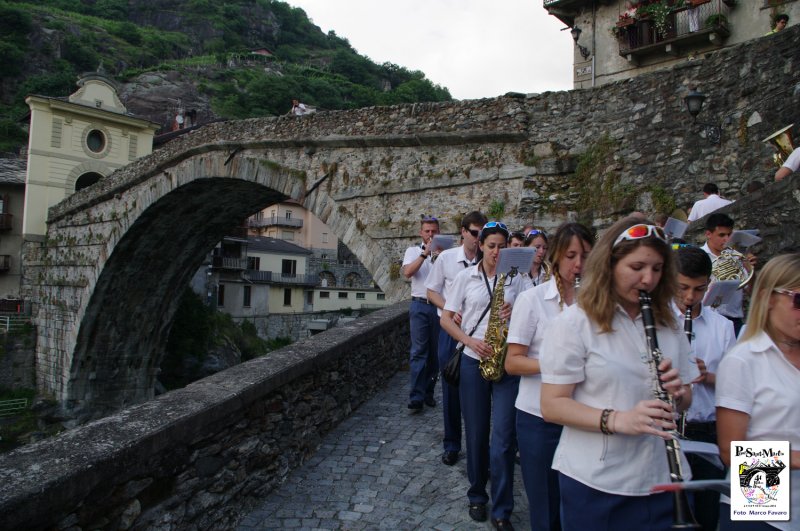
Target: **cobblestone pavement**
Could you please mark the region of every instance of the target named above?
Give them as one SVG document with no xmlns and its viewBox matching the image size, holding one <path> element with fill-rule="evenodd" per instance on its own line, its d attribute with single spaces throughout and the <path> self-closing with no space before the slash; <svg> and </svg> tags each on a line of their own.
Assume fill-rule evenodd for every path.
<svg viewBox="0 0 800 531">
<path fill-rule="evenodd" d="M 292 529 L 358 530 L 381 529 L 401 530 L 414 529 L 452 530 L 457 529 L 492 529 L 490 522 L 476 523 L 467 514 L 467 481 L 464 452 L 456 465 L 449 467 L 441 463 L 442 412 L 440 404 L 419 414 L 410 414 L 406 408 L 408 372 L 400 372 L 389 381 L 385 389 L 362 406 L 324 438 L 320 448 L 304 465 L 293 472 L 279 489 L 270 493 L 261 506 L 242 518 L 237 530 Z M 515 505 L 512 522 L 518 530 L 529 529 L 526 499 L 518 465 L 515 470 Z"/>
</svg>

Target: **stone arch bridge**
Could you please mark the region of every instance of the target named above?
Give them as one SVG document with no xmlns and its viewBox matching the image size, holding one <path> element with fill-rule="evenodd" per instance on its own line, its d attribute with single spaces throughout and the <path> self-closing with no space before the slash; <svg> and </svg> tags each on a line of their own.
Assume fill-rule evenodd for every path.
<svg viewBox="0 0 800 531">
<path fill-rule="evenodd" d="M 407 294 L 407 286 L 398 279 L 397 262 L 404 247 L 414 240 L 420 215 L 437 215 L 445 232 L 455 232 L 462 213 L 478 208 L 516 224 L 531 220 L 550 228 L 571 212 L 587 212 L 599 224 L 627 209 L 656 209 L 665 196 L 675 205 L 690 204 L 703 182 L 715 180 L 729 197 L 770 171 L 770 149 L 758 140 L 787 121 L 785 109 L 788 88 L 798 85 L 796 69 L 784 68 L 785 57 L 798 58 L 798 32 L 793 28 L 771 38 L 769 46 L 735 47 L 670 70 L 597 89 L 438 104 L 420 104 L 217 123 L 195 130 L 50 209 L 46 241 L 25 244 L 23 291 L 34 304 L 37 329 L 37 386 L 57 397 L 68 411 L 91 410 L 94 416 L 150 398 L 168 333 L 181 292 L 209 249 L 245 218 L 268 204 L 289 198 L 298 201 L 325 222 L 356 255 L 391 299 L 398 300 Z M 736 108 L 736 115 L 723 126 L 723 143 L 717 146 L 703 140 L 701 127 L 686 123 L 681 100 L 689 83 L 703 87 L 726 86 L 726 92 L 710 97 L 709 114 Z M 740 72 L 743 64 L 763 75 L 750 77 L 741 88 L 730 84 L 730 72 Z"/>
</svg>

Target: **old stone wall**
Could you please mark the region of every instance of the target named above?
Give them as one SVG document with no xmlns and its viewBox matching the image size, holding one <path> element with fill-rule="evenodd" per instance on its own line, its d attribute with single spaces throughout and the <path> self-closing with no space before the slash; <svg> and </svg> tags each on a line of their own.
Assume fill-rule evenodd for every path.
<svg viewBox="0 0 800 531">
<path fill-rule="evenodd" d="M 35 332 L 32 328 L 21 331 L 13 331 L 9 333 L 0 333 L 0 388 L 15 389 L 33 389 L 35 385 L 35 373 L 34 369 L 35 351 Z"/>
<path fill-rule="evenodd" d="M 406 360 L 408 345 L 408 303 L 400 303 L 343 326 L 242 364 L 113 415 L 0 456 L 0 528 L 7 530 L 64 529 L 231 529 L 240 514 L 285 480 L 289 472 L 313 454 L 322 436 L 371 396 Z"/>
</svg>

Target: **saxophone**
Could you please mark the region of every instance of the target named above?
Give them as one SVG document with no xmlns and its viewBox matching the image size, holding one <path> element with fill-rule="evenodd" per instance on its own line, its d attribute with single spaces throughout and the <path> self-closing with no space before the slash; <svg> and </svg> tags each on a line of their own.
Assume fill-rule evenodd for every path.
<svg viewBox="0 0 800 531">
<path fill-rule="evenodd" d="M 508 325 L 500 317 L 500 310 L 504 303 L 504 289 L 506 278 L 513 278 L 517 272 L 515 267 L 507 274 L 498 274 L 497 283 L 492 294 L 491 306 L 484 341 L 492 347 L 492 355 L 479 359 L 479 367 L 481 375 L 486 381 L 497 382 L 504 376 L 504 366 L 507 350 Z"/>
</svg>

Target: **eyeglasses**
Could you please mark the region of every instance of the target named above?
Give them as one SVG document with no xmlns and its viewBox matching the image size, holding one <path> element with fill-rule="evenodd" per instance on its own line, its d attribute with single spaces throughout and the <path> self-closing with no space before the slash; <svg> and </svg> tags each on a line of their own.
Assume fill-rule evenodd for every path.
<svg viewBox="0 0 800 531">
<path fill-rule="evenodd" d="M 646 238 L 652 236 L 654 236 L 664 242 L 667 242 L 666 234 L 662 228 L 654 225 L 638 224 L 630 227 L 621 233 L 613 243 L 612 248 L 615 247 L 624 240 L 637 240 Z"/>
<path fill-rule="evenodd" d="M 474 238 L 478 238 L 480 234 L 480 230 L 465 228 L 463 229 L 467 231 L 467 232 L 471 234 Z"/>
<path fill-rule="evenodd" d="M 793 301 L 793 308 L 796 310 L 800 310 L 800 292 L 784 289 L 777 288 L 773 290 L 777 293 L 785 295 L 792 297 Z"/>
<path fill-rule="evenodd" d="M 686 243 L 673 243 L 672 242 L 671 247 L 673 251 L 678 251 L 679 249 L 695 247 L 694 245 Z"/>
</svg>

